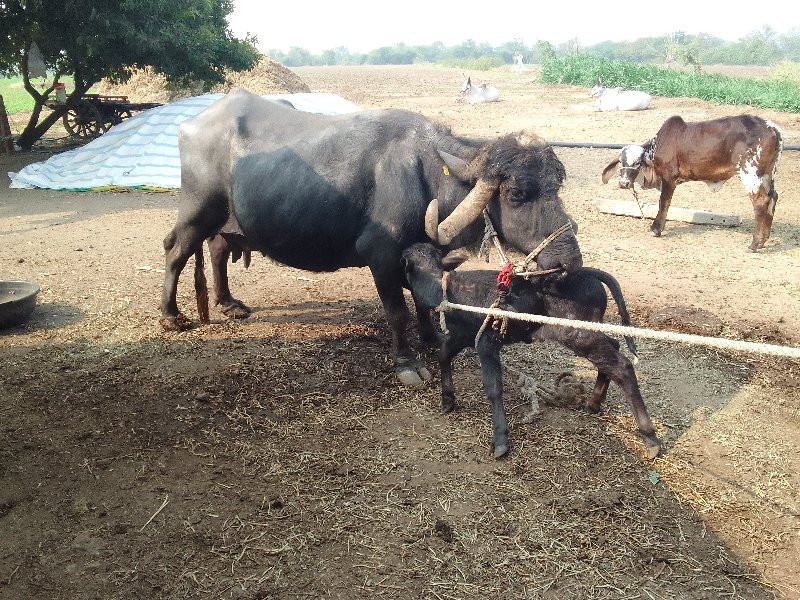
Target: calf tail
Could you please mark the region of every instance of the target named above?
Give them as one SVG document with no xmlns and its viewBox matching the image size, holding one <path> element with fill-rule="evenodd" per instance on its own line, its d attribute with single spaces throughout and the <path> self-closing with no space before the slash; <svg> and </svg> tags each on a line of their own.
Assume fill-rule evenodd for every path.
<svg viewBox="0 0 800 600">
<path fill-rule="evenodd" d="M 204 261 L 203 248 L 201 244 L 200 249 L 195 252 L 195 261 L 194 280 L 197 306 L 199 318 L 202 323 L 210 323 L 209 301 L 209 297 L 207 284 L 204 269 Z"/>
<path fill-rule="evenodd" d="M 589 272 L 595 277 L 607 286 L 618 308 L 621 323 L 625 326 L 631 326 L 630 318 L 622 292 L 621 288 L 617 280 L 610 274 L 602 270 L 588 267 L 582 269 Z M 629 351 L 638 359 L 637 348 L 633 338 L 626 335 L 624 338 Z"/>
</svg>

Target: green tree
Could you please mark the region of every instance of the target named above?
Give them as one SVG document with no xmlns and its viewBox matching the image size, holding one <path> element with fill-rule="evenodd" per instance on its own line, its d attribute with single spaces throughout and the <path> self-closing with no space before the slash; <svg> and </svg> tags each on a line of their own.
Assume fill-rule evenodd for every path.
<svg viewBox="0 0 800 600">
<path fill-rule="evenodd" d="M 17 142 L 24 148 L 30 148 L 70 107 L 74 107 L 94 84 L 106 77 L 114 81 L 127 81 L 133 69 L 151 66 L 171 83 L 179 85 L 192 81 L 201 81 L 208 88 L 225 80 L 225 69 L 240 70 L 251 68 L 258 59 L 254 38 L 236 39 L 229 30 L 226 19 L 233 9 L 232 0 L 0 0 L 0 74 L 7 76 L 22 76 L 25 88 L 36 103 L 29 121 Z M 65 104 L 43 115 L 42 110 L 62 77 L 73 76 L 74 87 Z M 30 63 L 32 47 L 38 48 L 47 70 L 47 82 L 40 92 L 31 82 Z"/>
</svg>

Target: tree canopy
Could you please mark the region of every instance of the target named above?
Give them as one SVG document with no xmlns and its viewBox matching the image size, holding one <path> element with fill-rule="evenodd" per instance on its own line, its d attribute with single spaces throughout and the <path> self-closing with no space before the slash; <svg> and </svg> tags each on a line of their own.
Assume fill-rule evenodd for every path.
<svg viewBox="0 0 800 600">
<path fill-rule="evenodd" d="M 70 76 L 74 79 L 74 90 L 67 99 L 66 106 L 73 105 L 96 83 L 105 77 L 115 81 L 125 81 L 133 69 L 151 66 L 171 83 L 180 84 L 189 81 L 201 81 L 209 87 L 225 80 L 225 69 L 242 70 L 252 67 L 259 58 L 252 39 L 237 40 L 228 30 L 227 17 L 233 9 L 232 0 L 0 0 L 0 74 L 7 76 L 22 76 L 26 90 L 35 100 L 34 111 L 18 142 L 23 147 L 31 147 L 65 111 L 65 106 L 48 114 L 39 122 L 43 108 L 61 77 Z M 31 81 L 31 59 L 41 56 L 47 69 L 48 83 L 38 91 Z"/>
</svg>

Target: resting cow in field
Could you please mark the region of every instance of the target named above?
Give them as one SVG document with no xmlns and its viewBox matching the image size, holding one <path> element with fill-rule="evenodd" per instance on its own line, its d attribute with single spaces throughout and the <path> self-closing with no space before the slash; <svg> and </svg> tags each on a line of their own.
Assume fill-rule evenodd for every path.
<svg viewBox="0 0 800 600">
<path fill-rule="evenodd" d="M 660 452 L 660 443 L 642 399 L 633 365 L 619 350 L 620 343 L 600 332 L 509 319 L 504 333 L 487 326 L 475 341 L 484 321 L 484 315 L 454 309 L 444 312 L 446 335 L 439 352 L 442 394 L 441 409 L 449 413 L 455 406 L 452 364 L 455 355 L 474 344 L 480 359 L 484 388 L 492 408 L 494 456 L 501 457 L 509 450 L 508 427 L 502 399 L 502 377 L 500 355 L 502 346 L 520 342 L 555 341 L 592 362 L 598 371 L 596 383 L 586 409 L 599 412 L 611 380 L 621 387 L 646 445 L 648 456 L 654 457 Z M 565 276 L 513 277 L 499 308 L 509 311 L 597 322 L 602 322 L 608 303 L 604 283 L 609 289 L 618 307 L 622 323 L 629 326 L 630 320 L 619 284 L 613 276 L 599 269 L 583 268 Z M 498 289 L 498 272 L 485 270 L 452 271 L 464 260 L 464 256 L 442 255 L 442 251 L 429 244 L 417 243 L 403 251 L 403 264 L 413 297 L 418 306 L 434 309 L 442 303 L 444 287 L 449 302 L 475 306 L 489 306 L 496 300 Z M 626 341 L 631 352 L 636 353 L 634 341 L 626 336 Z"/>
<path fill-rule="evenodd" d="M 610 180 L 616 167 L 620 166 L 619 187 L 627 189 L 639 182 L 644 189 L 653 188 L 660 189 L 659 210 L 650 228 L 653 236 L 660 236 L 664 228 L 668 210 L 676 186 L 687 181 L 704 181 L 714 192 L 733 176 L 738 175 L 750 197 L 755 211 L 755 231 L 749 248 L 752 252 L 762 248 L 769 237 L 778 196 L 773 183 L 783 145 L 781 131 L 775 123 L 753 115 L 740 115 L 699 122 L 686 122 L 679 116 L 670 117 L 661 127 L 654 138 L 642 145 L 629 145 L 623 148 L 619 156 L 604 169 L 602 179 L 604 184 Z"/>
<path fill-rule="evenodd" d="M 582 266 L 582 256 L 567 216 L 558 193 L 566 172 L 551 148 L 539 138 L 522 133 L 481 144 L 453 136 L 447 129 L 415 113 L 397 110 L 362 111 L 326 117 L 277 105 L 239 88 L 181 124 L 179 136 L 182 186 L 177 223 L 164 240 L 166 264 L 161 304 L 162 326 L 168 330 L 185 329 L 190 323 L 178 310 L 176 298 L 178 278 L 190 256 L 195 255 L 195 281 L 200 319 L 208 322 L 208 303 L 203 266 L 202 241 L 217 234 L 236 252 L 258 251 L 286 265 L 312 271 L 330 271 L 353 266 L 369 266 L 392 331 L 392 352 L 398 377 L 403 383 L 418 384 L 428 375 L 410 349 L 405 331 L 409 316 L 403 293 L 404 277 L 400 261 L 402 249 L 425 239 L 425 212 L 436 214 L 438 244 L 456 246 L 479 243 L 485 227 L 480 215 L 486 210 L 500 238 L 519 251 L 528 252 L 554 232 L 562 233 L 537 256 L 539 267 L 574 271 Z M 432 344 L 437 338 L 428 311 L 418 311 L 421 338 Z M 227 279 L 218 285 L 227 290 Z"/>
</svg>

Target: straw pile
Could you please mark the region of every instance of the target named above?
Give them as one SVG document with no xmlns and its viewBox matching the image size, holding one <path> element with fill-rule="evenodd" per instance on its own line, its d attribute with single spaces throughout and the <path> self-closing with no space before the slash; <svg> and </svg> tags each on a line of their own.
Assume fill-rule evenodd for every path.
<svg viewBox="0 0 800 600">
<path fill-rule="evenodd" d="M 232 71 L 227 74 L 227 81 L 223 84 L 214 87 L 211 91 L 225 93 L 234 87 L 241 87 L 259 94 L 290 93 L 310 92 L 309 88 L 296 74 L 270 57 L 263 56 L 252 70 L 239 72 Z M 164 76 L 156 72 L 150 67 L 134 71 L 127 83 L 115 84 L 103 79 L 98 87 L 98 93 L 104 95 L 120 95 L 127 96 L 130 102 L 157 102 L 164 103 L 204 93 L 200 83 L 187 87 L 177 88 L 168 84 Z"/>
</svg>

